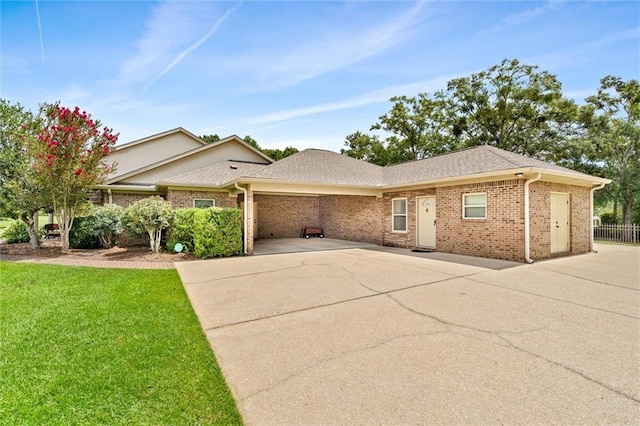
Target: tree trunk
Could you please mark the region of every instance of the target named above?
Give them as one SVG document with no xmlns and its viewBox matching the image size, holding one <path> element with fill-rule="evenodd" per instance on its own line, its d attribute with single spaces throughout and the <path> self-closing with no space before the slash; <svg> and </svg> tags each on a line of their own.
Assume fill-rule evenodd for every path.
<svg viewBox="0 0 640 426">
<path fill-rule="evenodd" d="M 631 220 L 633 203 L 634 199 L 633 200 L 633 195 L 631 195 L 624 200 L 623 207 L 623 219 L 622 223 L 626 226 L 632 225 L 631 224 Z"/>
<path fill-rule="evenodd" d="M 618 213 L 617 215 L 618 209 L 618 203 L 617 199 L 614 199 L 613 210 L 613 216 L 615 223 L 618 223 Z"/>
<path fill-rule="evenodd" d="M 62 209 L 62 211 L 56 213 L 57 218 L 60 232 L 61 250 L 62 252 L 66 252 L 70 249 L 69 238 L 70 230 L 73 224 L 73 215 L 70 210 Z"/>
<path fill-rule="evenodd" d="M 28 212 L 20 215 L 20 219 L 25 223 L 28 234 L 29 235 L 31 248 L 35 250 L 40 249 L 40 243 L 37 226 L 38 215 L 38 211 L 33 212 Z"/>
</svg>

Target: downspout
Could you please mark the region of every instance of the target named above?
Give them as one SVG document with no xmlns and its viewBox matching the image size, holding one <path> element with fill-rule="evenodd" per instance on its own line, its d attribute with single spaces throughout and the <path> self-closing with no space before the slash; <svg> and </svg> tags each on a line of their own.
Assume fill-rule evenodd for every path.
<svg viewBox="0 0 640 426">
<path fill-rule="evenodd" d="M 113 204 L 113 199 L 111 187 L 107 189 L 108 195 L 108 204 L 111 205 Z"/>
<path fill-rule="evenodd" d="M 593 221 L 594 213 L 594 192 L 601 189 L 605 187 L 605 182 L 600 184 L 592 187 L 590 191 L 590 251 L 598 253 L 594 249 L 594 225 Z"/>
<path fill-rule="evenodd" d="M 529 185 L 534 182 L 539 180 L 541 178 L 541 174 L 539 171 L 535 177 L 527 180 L 524 185 L 524 224 L 525 242 L 525 261 L 530 264 L 534 262 L 530 256 L 530 217 L 529 213 L 530 209 L 529 196 Z"/>
<path fill-rule="evenodd" d="M 235 188 L 242 191 L 244 195 L 243 221 L 244 226 L 243 239 L 243 249 L 244 255 L 248 254 L 247 250 L 248 240 L 248 217 L 247 213 L 248 205 L 247 201 L 248 195 L 246 188 L 238 186 L 237 182 L 234 184 Z"/>
</svg>

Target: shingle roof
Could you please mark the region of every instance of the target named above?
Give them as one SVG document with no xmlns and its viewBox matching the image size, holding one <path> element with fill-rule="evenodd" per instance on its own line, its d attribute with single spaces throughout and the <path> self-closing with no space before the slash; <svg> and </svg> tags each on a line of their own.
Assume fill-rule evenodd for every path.
<svg viewBox="0 0 640 426">
<path fill-rule="evenodd" d="M 438 179 L 483 173 L 503 171 L 527 167 L 532 167 L 545 170 L 564 172 L 587 178 L 590 176 L 563 167 L 486 145 L 482 145 L 429 158 L 386 167 L 384 181 L 384 186 L 390 186 L 407 183 L 428 181 Z"/>
<path fill-rule="evenodd" d="M 258 164 L 227 161 L 167 179 L 158 183 L 164 185 L 207 186 L 224 187 L 239 179 L 264 179 L 278 181 L 381 188 L 424 183 L 431 181 L 487 173 L 507 171 L 531 167 L 536 169 L 567 173 L 578 178 L 593 179 L 591 176 L 549 163 L 489 146 L 483 145 L 437 156 L 386 167 L 382 167 L 330 151 L 315 149 L 307 149 L 272 164 Z"/>
<path fill-rule="evenodd" d="M 240 177 L 247 176 L 255 172 L 268 166 L 267 164 L 262 164 L 248 163 L 229 161 L 224 161 L 210 166 L 169 178 L 159 182 L 161 185 L 208 186 L 217 186 L 221 187 L 230 183 Z"/>
<path fill-rule="evenodd" d="M 280 180 L 298 182 L 361 186 L 378 186 L 382 183 L 384 168 L 367 162 L 329 151 L 316 149 L 307 149 L 272 164 L 246 177 L 254 178 Z"/>
</svg>

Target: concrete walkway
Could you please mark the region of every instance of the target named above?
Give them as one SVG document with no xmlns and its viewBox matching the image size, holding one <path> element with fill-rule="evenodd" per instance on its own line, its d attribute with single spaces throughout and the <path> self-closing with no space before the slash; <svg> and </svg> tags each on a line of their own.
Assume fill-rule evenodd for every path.
<svg viewBox="0 0 640 426">
<path fill-rule="evenodd" d="M 52 264 L 68 266 L 81 266 L 103 268 L 143 269 L 174 269 L 174 262 L 158 262 L 136 261 L 104 261 L 87 258 L 87 259 L 74 257 L 68 258 L 61 257 L 49 258 L 26 258 L 22 256 L 1 255 L 0 260 L 5 260 L 24 263 L 33 263 Z"/>
<path fill-rule="evenodd" d="M 599 245 L 599 253 L 502 268 L 410 256 L 374 250 L 359 249 L 258 256 L 175 264 L 189 297 L 247 424 L 354 424 L 605 423 L 640 424 L 640 248 Z"/>
</svg>

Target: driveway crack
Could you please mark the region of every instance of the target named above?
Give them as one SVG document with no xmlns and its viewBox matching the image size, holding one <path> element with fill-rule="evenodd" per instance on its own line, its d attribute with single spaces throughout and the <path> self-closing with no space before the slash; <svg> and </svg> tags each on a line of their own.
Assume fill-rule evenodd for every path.
<svg viewBox="0 0 640 426">
<path fill-rule="evenodd" d="M 455 327 L 473 331 L 494 336 L 507 344 L 499 346 L 507 346 L 515 350 L 544 361 L 577 375 L 590 382 L 598 385 L 618 395 L 635 402 L 640 402 L 638 398 L 625 392 L 615 388 L 572 367 L 525 349 L 517 345 L 502 335 L 505 334 L 522 334 L 529 333 L 541 330 L 541 328 L 526 330 L 520 332 L 500 331 L 490 330 L 478 328 L 452 322 L 433 315 L 428 314 L 409 307 L 404 304 L 390 294 L 385 295 L 404 309 L 415 314 L 437 321 L 448 327 Z M 495 344 L 497 343 L 489 341 L 489 343 Z"/>
</svg>

